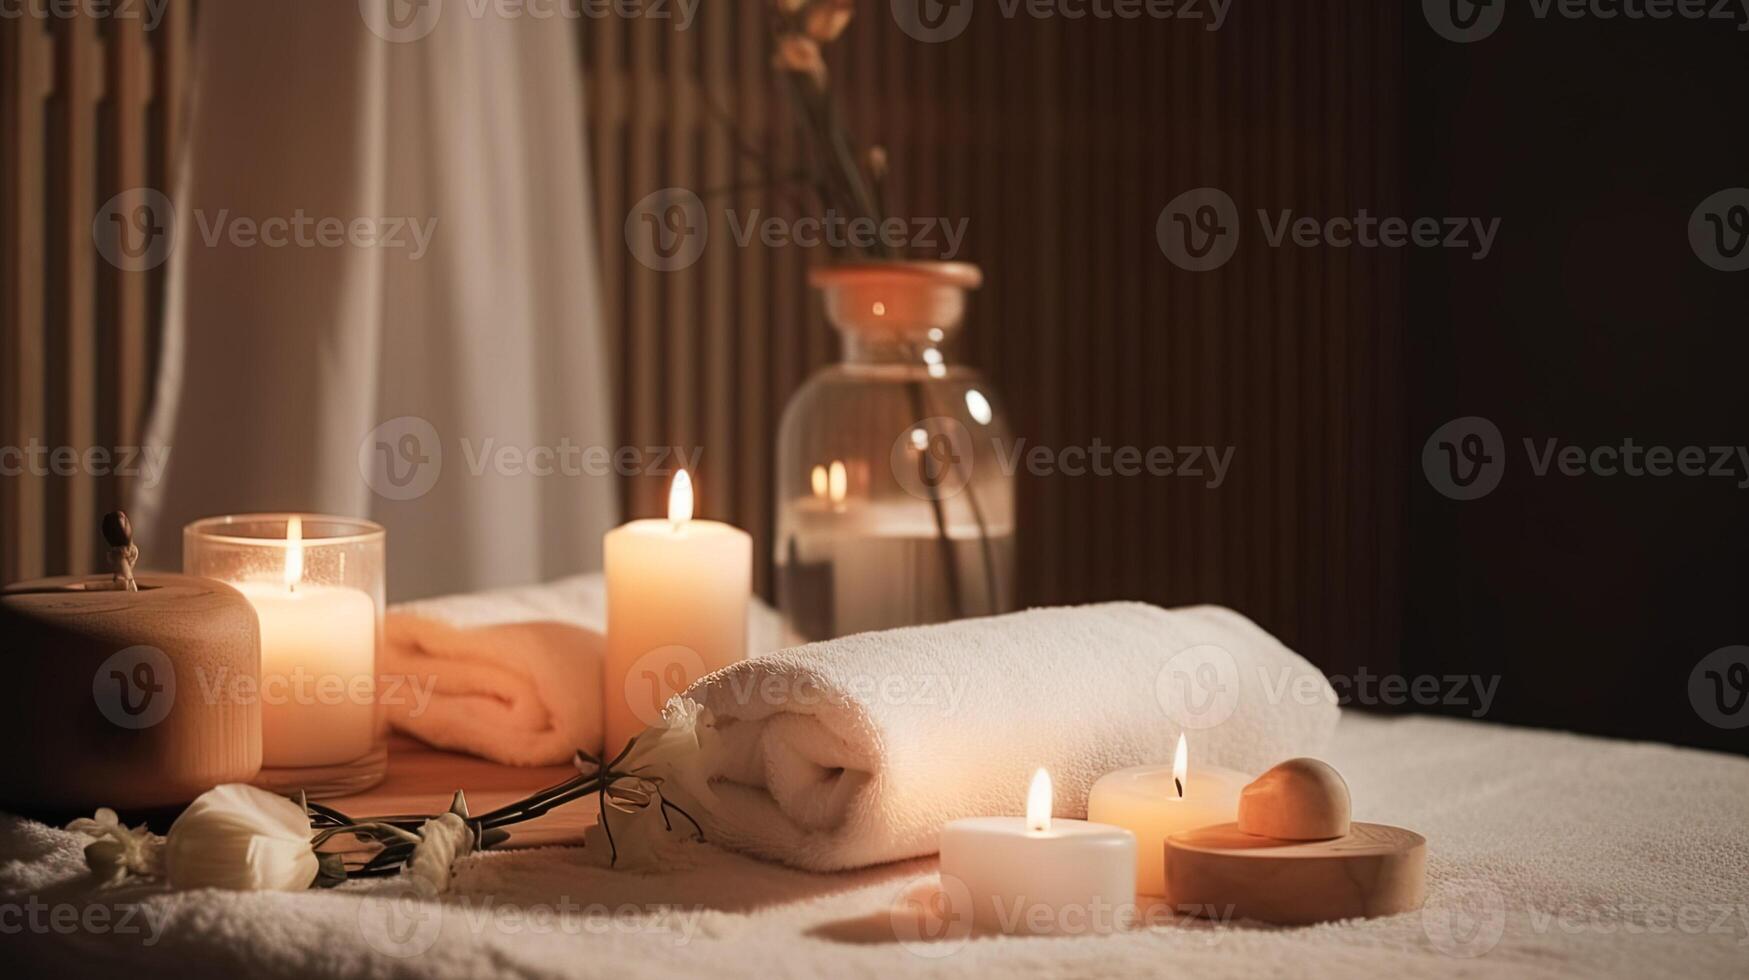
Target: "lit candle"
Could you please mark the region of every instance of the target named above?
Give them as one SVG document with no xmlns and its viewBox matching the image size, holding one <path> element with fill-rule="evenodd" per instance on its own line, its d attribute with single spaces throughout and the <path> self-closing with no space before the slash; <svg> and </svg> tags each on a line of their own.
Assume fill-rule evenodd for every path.
<svg viewBox="0 0 1749 980">
<path fill-rule="evenodd" d="M 374 743 L 374 707 L 376 608 L 371 596 L 355 588 L 304 582 L 304 550 L 301 518 L 288 518 L 284 570 L 281 581 L 246 581 L 234 583 L 255 608 L 260 624 L 261 648 L 262 760 L 266 768 L 295 768 L 344 764 L 371 753 Z"/>
<path fill-rule="evenodd" d="M 974 924 L 1007 933 L 1067 934 L 1113 930 L 1134 908 L 1136 837 L 1121 827 L 1073 819 L 1053 819 L 1050 775 L 1042 768 L 1035 773 L 1028 794 L 1025 817 L 985 817 L 951 821 L 940 833 L 940 865 L 944 895 L 951 901 L 970 901 Z"/>
<path fill-rule="evenodd" d="M 1137 839 L 1135 886 L 1138 894 L 1165 896 L 1165 840 L 1169 835 L 1235 820 L 1240 793 L 1251 777 L 1233 770 L 1209 766 L 1189 769 L 1187 741 L 1180 735 L 1172 767 L 1155 765 L 1127 768 L 1104 775 L 1093 785 L 1088 804 L 1089 818 L 1129 829 Z"/>
<path fill-rule="evenodd" d="M 751 592 L 752 542 L 747 532 L 721 522 L 693 519 L 693 491 L 689 475 L 683 470 L 676 474 L 670 491 L 668 518 L 634 521 L 608 532 L 603 541 L 607 597 L 606 752 L 610 758 L 632 737 L 660 719 L 662 704 L 705 674 L 746 657 L 747 610 Z"/>
</svg>

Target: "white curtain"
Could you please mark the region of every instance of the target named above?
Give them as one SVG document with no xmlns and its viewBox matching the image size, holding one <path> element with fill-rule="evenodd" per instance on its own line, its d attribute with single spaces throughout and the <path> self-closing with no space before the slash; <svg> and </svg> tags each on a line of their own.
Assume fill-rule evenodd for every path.
<svg viewBox="0 0 1749 980">
<path fill-rule="evenodd" d="M 582 98 L 574 20 L 473 14 L 474 4 L 399 6 L 443 12 L 421 37 L 391 41 L 367 26 L 359 0 L 304 0 L 282 4 L 203 4 L 198 25 L 195 104 L 178 188 L 163 357 L 147 443 L 170 449 L 167 476 L 130 502 L 144 554 L 153 568 L 179 565 L 181 526 L 198 516 L 266 510 L 309 510 L 370 518 L 389 529 L 389 595 L 398 599 L 531 581 L 599 567 L 601 536 L 615 516 L 614 481 L 583 450 L 611 446 L 607 378 L 582 130 Z"/>
</svg>

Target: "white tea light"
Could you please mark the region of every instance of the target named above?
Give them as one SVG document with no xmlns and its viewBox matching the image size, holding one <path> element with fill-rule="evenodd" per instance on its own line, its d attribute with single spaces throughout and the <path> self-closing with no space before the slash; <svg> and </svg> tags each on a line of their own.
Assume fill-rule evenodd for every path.
<svg viewBox="0 0 1749 980">
<path fill-rule="evenodd" d="M 1025 817 L 984 817 L 951 821 L 940 834 L 940 867 L 944 894 L 952 901 L 970 901 L 973 922 L 981 929 L 1030 934 L 1077 934 L 1113 931 L 1135 906 L 1136 837 L 1123 828 L 1080 820 L 1053 818 L 1050 775 L 1042 768 L 1035 773 L 1028 795 Z"/>
<path fill-rule="evenodd" d="M 1138 845 L 1134 887 L 1139 894 L 1157 896 L 1168 894 L 1165 885 L 1165 839 L 1171 835 L 1236 820 L 1240 795 L 1251 777 L 1234 770 L 1210 766 L 1189 767 L 1187 741 L 1180 735 L 1172 767 L 1157 765 L 1132 767 L 1106 774 L 1095 783 L 1088 800 L 1088 819 L 1126 828 L 1134 833 Z"/>
</svg>

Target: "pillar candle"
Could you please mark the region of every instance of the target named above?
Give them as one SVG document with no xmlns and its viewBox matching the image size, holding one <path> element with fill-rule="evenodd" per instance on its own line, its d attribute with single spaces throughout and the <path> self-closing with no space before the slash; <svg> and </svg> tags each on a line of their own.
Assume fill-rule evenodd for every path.
<svg viewBox="0 0 1749 980">
<path fill-rule="evenodd" d="M 262 707 L 263 767 L 296 768 L 347 764 L 369 753 L 374 746 L 376 611 L 374 600 L 360 589 L 304 582 L 301 518 L 288 519 L 284 573 L 279 581 L 246 581 L 233 584 L 252 604 L 260 621 L 261 665 L 259 696 Z"/>
<path fill-rule="evenodd" d="M 1124 827 L 1133 832 L 1137 840 L 1135 883 L 1137 894 L 1165 896 L 1165 840 L 1170 835 L 1236 820 L 1240 792 L 1252 777 L 1231 769 L 1209 766 L 1189 767 L 1187 741 L 1180 735 L 1173 767 L 1158 765 L 1132 767 L 1106 774 L 1095 783 L 1088 800 L 1088 818 Z"/>
<path fill-rule="evenodd" d="M 670 494 L 668 519 L 637 520 L 610 531 L 603 540 L 607 598 L 607 649 L 605 686 L 606 754 L 610 759 L 631 738 L 659 720 L 663 704 L 705 674 L 746 657 L 748 603 L 751 595 L 752 543 L 747 532 L 721 522 L 692 519 L 693 495 L 689 475 L 683 470 L 676 475 Z"/>
<path fill-rule="evenodd" d="M 1124 828 L 1086 821 L 1052 818 L 1051 785 L 1047 771 L 1037 771 L 1029 791 L 1025 817 L 985 817 L 954 820 L 940 834 L 940 870 L 943 896 L 952 907 L 969 901 L 971 919 L 981 930 L 1028 934 L 1079 934 L 1114 931 L 1134 912 L 1136 838 Z"/>
</svg>

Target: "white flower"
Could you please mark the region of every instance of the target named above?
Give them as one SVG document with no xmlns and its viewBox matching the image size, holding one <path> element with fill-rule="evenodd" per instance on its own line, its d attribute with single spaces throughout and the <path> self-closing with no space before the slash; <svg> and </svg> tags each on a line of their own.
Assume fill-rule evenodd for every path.
<svg viewBox="0 0 1749 980">
<path fill-rule="evenodd" d="M 611 859 L 613 869 L 622 871 L 643 872 L 669 869 L 685 863 L 680 855 L 695 837 L 692 827 L 682 816 L 674 815 L 665 823 L 660 802 L 653 799 L 649 804 L 637 808 L 623 809 L 610 805 L 605 817 L 609 824 L 605 829 L 599 822 L 585 830 L 584 849 L 605 864 Z M 610 829 L 612 837 L 612 847 L 607 837 Z"/>
<path fill-rule="evenodd" d="M 715 796 L 708 786 L 708 776 L 719 742 L 713 715 L 696 701 L 678 695 L 670 698 L 664 707 L 660 724 L 650 727 L 638 736 L 636 744 L 620 764 L 618 770 L 661 781 L 665 790 L 672 794 L 677 788 L 685 798 L 707 804 L 715 802 Z"/>
<path fill-rule="evenodd" d="M 85 861 L 95 877 L 102 883 L 120 882 L 130 874 L 152 876 L 161 873 L 164 844 L 163 838 L 151 833 L 144 824 L 130 830 L 121 824 L 115 811 L 107 807 L 98 809 L 93 818 L 79 818 L 69 824 L 67 830 L 95 838 L 84 848 Z"/>
<path fill-rule="evenodd" d="M 461 816 L 451 812 L 426 821 L 420 829 L 421 842 L 416 845 L 405 870 L 408 874 L 432 887 L 434 893 L 444 893 L 449 887 L 453 865 L 456 860 L 471 853 L 474 842 L 473 834 Z"/>
<path fill-rule="evenodd" d="M 312 847 L 311 825 L 304 810 L 287 798 L 244 784 L 225 784 L 208 791 L 195 800 L 172 825 L 166 842 L 165 861 L 170 884 L 177 888 L 217 887 L 239 890 L 298 890 L 308 888 L 318 873 L 318 859 Z"/>
</svg>

